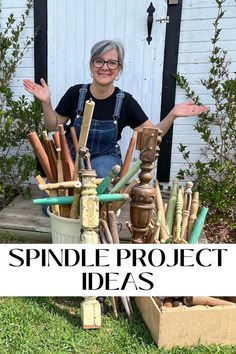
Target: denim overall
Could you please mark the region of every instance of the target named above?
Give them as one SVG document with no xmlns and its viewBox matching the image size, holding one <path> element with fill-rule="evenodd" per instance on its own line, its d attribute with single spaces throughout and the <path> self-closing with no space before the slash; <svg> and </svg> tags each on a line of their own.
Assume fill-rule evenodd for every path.
<svg viewBox="0 0 236 354">
<path fill-rule="evenodd" d="M 96 120 L 92 119 L 89 133 L 88 137 L 87 146 L 90 152 L 92 168 L 96 171 L 97 177 L 100 178 L 104 177 L 109 174 L 113 166 L 117 164 L 121 165 L 122 162 L 121 159 L 120 147 L 117 143 L 117 136 L 118 130 L 117 125 L 124 96 L 124 92 L 120 90 L 119 91 L 116 96 L 116 102 L 112 120 Z M 76 131 L 77 137 L 79 137 L 83 118 L 82 116 L 85 98 L 87 91 L 88 84 L 84 84 L 80 90 L 78 101 L 77 110 L 77 115 L 74 121 L 73 125 Z M 70 134 L 67 139 L 71 155 L 74 160 L 75 157 L 75 153 Z"/>
</svg>

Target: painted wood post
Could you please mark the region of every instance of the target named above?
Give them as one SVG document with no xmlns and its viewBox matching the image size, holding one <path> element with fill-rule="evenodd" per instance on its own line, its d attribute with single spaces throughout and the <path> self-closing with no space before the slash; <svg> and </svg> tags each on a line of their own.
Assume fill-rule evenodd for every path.
<svg viewBox="0 0 236 354">
<path fill-rule="evenodd" d="M 78 145 L 78 149 L 76 152 L 76 156 L 74 170 L 74 180 L 78 179 L 79 167 L 80 166 L 81 168 L 81 164 L 80 160 L 81 156 L 80 152 L 81 153 L 80 149 L 86 147 L 92 118 L 95 105 L 96 104 L 90 99 L 85 102 L 82 124 L 79 139 Z"/>
<path fill-rule="evenodd" d="M 114 193 L 120 191 L 121 188 L 125 186 L 125 184 L 129 182 L 132 177 L 140 170 L 140 165 L 141 167 L 142 162 L 140 159 L 133 164 L 125 176 L 119 180 L 111 190 L 110 193 Z"/>
<path fill-rule="evenodd" d="M 197 243 L 200 237 L 204 224 L 208 209 L 209 208 L 203 207 L 200 212 L 198 217 L 195 222 L 194 226 L 191 233 L 189 237 L 188 243 L 192 244 Z"/>
<path fill-rule="evenodd" d="M 199 192 L 194 192 L 193 195 L 191 206 L 189 219 L 188 224 L 188 231 L 187 240 L 188 240 L 192 231 L 195 221 L 197 217 L 197 214 L 199 206 Z"/>
<path fill-rule="evenodd" d="M 125 158 L 124 157 L 124 162 L 121 169 L 120 175 L 120 179 L 126 175 L 129 169 L 130 164 L 132 159 L 133 152 L 135 147 L 138 132 L 137 131 L 133 131 L 132 137 L 131 137 L 130 141 Z"/>
<path fill-rule="evenodd" d="M 155 231 L 154 236 L 153 243 L 160 243 L 159 239 L 160 237 L 160 232 L 161 218 L 162 214 L 161 216 L 161 211 L 159 210 L 157 210 L 156 218 L 155 223 Z"/>
<path fill-rule="evenodd" d="M 49 181 L 49 182 L 53 182 L 53 179 L 51 170 L 49 162 L 48 157 L 43 146 L 42 145 L 40 140 L 36 132 L 32 132 L 27 135 L 27 137 L 30 143 L 34 150 L 35 154 L 37 157 L 43 170 Z"/>
<path fill-rule="evenodd" d="M 57 131 L 52 134 L 53 139 L 56 149 L 61 148 L 59 134 L 59 132 Z"/>
<path fill-rule="evenodd" d="M 181 229 L 182 221 L 183 203 L 183 192 L 184 192 L 183 188 L 180 188 L 178 191 L 177 195 L 176 214 L 176 223 L 175 234 L 174 239 L 173 237 L 175 243 L 187 243 L 185 240 L 181 239 Z"/>
<path fill-rule="evenodd" d="M 51 171 L 53 180 L 53 182 L 57 182 L 57 164 L 56 166 L 57 161 L 56 156 L 53 145 L 52 146 L 52 141 L 50 140 L 46 131 L 43 131 L 43 140 L 45 151 L 47 155 L 48 158 Z"/>
<path fill-rule="evenodd" d="M 78 140 L 74 126 L 72 126 L 71 128 L 70 126 L 70 131 L 72 139 L 74 150 L 76 152 L 78 151 L 79 145 Z"/>
<path fill-rule="evenodd" d="M 108 190 L 111 185 L 111 183 L 114 177 L 116 177 L 119 173 L 121 169 L 122 168 L 118 165 L 115 165 L 110 172 L 105 178 L 104 177 L 102 181 L 97 187 L 97 193 L 100 194 L 101 194 Z"/>
<path fill-rule="evenodd" d="M 99 203 L 96 190 L 96 174 L 94 170 L 85 170 L 81 175 L 82 188 L 80 202 L 81 231 L 81 243 L 90 244 L 96 244 L 100 243 L 99 238 L 97 231 L 99 226 Z M 81 303 L 80 307 L 81 311 L 81 322 L 84 329 L 101 328 L 101 307 L 98 301 L 95 296 L 91 296 L 85 298 Z"/>
<path fill-rule="evenodd" d="M 73 203 L 74 197 L 72 196 L 65 196 L 61 197 L 41 198 L 33 199 L 33 203 L 36 204 L 44 204 L 53 205 L 57 204 L 62 205 L 69 205 Z M 125 201 L 129 199 L 129 194 L 122 194 L 116 193 L 114 194 L 104 194 L 98 195 L 98 199 L 100 203 L 106 202 L 121 201 Z"/>
<path fill-rule="evenodd" d="M 57 172 L 58 174 L 57 179 L 58 183 L 64 183 L 63 167 L 62 158 L 61 148 L 57 148 L 56 150 L 57 154 Z M 65 205 L 60 205 L 60 215 L 64 217 L 69 217 L 70 211 L 70 207 L 69 207 Z M 58 191 L 58 196 L 61 197 L 68 196 L 68 189 L 66 188 L 59 188 Z M 58 132 L 58 138 L 60 142 L 59 134 Z"/>
<path fill-rule="evenodd" d="M 170 235 L 169 230 L 166 223 L 165 212 L 164 205 L 158 181 L 156 179 L 155 184 L 156 198 L 157 210 L 159 214 L 160 230 L 160 242 L 163 243 L 164 243 L 169 239 Z"/>
<path fill-rule="evenodd" d="M 66 139 L 65 134 L 64 126 L 60 124 L 59 126 L 58 124 L 60 142 L 61 148 L 61 157 L 62 161 L 63 173 L 64 181 L 69 181 L 73 179 L 74 169 L 74 163 L 70 155 L 68 144 Z"/>
<path fill-rule="evenodd" d="M 80 198 L 80 194 L 81 188 L 76 185 L 74 188 L 74 195 L 73 202 L 71 206 L 70 213 L 70 218 L 77 219 L 78 219 L 79 215 L 79 210 Z M 78 180 L 78 184 L 80 183 Z"/>
<path fill-rule="evenodd" d="M 166 222 L 168 226 L 169 234 L 172 235 L 173 226 L 175 213 L 176 204 L 178 185 L 178 180 L 174 180 L 172 183 L 172 186 L 169 200 L 167 208 L 166 217 Z"/>
</svg>

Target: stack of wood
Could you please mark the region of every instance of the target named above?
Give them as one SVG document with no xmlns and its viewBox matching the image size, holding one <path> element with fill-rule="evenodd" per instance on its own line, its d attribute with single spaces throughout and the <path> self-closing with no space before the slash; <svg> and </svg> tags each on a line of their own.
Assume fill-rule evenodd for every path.
<svg viewBox="0 0 236 354">
<path fill-rule="evenodd" d="M 200 296 L 189 296 L 187 297 L 154 297 L 154 299 L 157 304 L 161 309 L 162 307 L 167 308 L 180 307 L 187 306 L 185 307 L 200 306 L 236 306 L 236 297 L 222 297 Z"/>
<path fill-rule="evenodd" d="M 193 183 L 189 181 L 186 183 L 185 188 L 178 186 L 178 180 L 173 181 L 169 199 L 167 203 L 164 203 L 160 190 L 158 181 L 155 182 L 156 196 L 156 217 L 154 223 L 155 228 L 154 243 L 197 243 L 201 235 L 208 209 L 203 207 L 199 211 L 199 192 L 196 191 L 192 192 Z"/>
<path fill-rule="evenodd" d="M 71 195 L 75 196 L 74 205 L 78 201 L 77 198 L 81 185 L 78 178 L 74 176 L 74 170 L 75 172 L 74 163 L 70 156 L 68 145 L 65 136 L 64 127 L 59 124 L 58 131 L 53 134 L 53 139 L 49 139 L 48 135 L 46 131 L 43 132 L 43 142 L 41 142 L 38 136 L 35 132 L 28 134 L 28 139 L 31 144 L 43 170 L 47 179 L 48 184 L 40 175 L 35 177 L 39 185 L 39 189 L 46 192 L 49 197 L 65 197 Z M 71 207 L 65 204 L 54 204 L 51 208 L 53 213 L 56 215 L 66 217 L 77 218 L 78 214 L 76 215 L 74 206 Z M 72 126 L 71 131 L 75 130 Z"/>
</svg>

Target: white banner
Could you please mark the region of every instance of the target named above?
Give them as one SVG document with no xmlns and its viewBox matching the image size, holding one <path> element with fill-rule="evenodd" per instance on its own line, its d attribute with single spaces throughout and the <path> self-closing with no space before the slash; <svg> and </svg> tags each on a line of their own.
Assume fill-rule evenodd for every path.
<svg viewBox="0 0 236 354">
<path fill-rule="evenodd" d="M 71 244 L 0 244 L 0 270 L 1 274 L 0 291 L 0 296 L 236 296 L 236 285 L 234 273 L 236 269 L 236 245 L 217 244 L 181 245 L 166 244 L 166 245 L 153 244 L 135 245 L 131 244 L 115 245 Z"/>
</svg>

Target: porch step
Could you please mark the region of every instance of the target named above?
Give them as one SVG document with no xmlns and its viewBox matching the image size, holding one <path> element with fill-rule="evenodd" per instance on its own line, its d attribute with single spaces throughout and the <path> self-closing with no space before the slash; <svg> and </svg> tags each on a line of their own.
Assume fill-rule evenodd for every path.
<svg viewBox="0 0 236 354">
<path fill-rule="evenodd" d="M 31 191 L 32 195 L 31 198 L 27 199 L 19 195 L 5 208 L 0 211 L 0 243 L 7 243 L 12 240 L 16 242 L 17 240 L 21 241 L 25 241 L 35 243 L 51 243 L 51 239 L 50 220 L 48 217 L 44 216 L 41 210 L 41 206 L 32 204 L 32 199 L 40 197 L 40 191 L 37 190 L 36 186 L 32 186 Z"/>
</svg>

